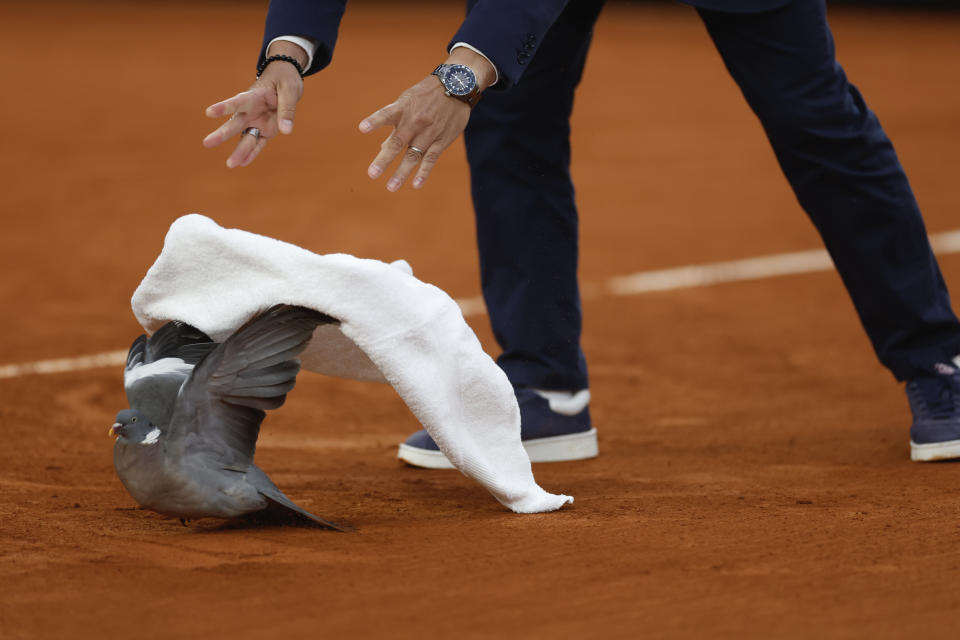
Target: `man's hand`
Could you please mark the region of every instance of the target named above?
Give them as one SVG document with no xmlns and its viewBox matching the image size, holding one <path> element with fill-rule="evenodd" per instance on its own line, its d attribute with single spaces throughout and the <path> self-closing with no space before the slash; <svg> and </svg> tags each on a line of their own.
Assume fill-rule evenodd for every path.
<svg viewBox="0 0 960 640">
<path fill-rule="evenodd" d="M 292 133 L 296 105 L 303 93 L 303 81 L 293 64 L 279 60 L 268 65 L 249 89 L 233 97 L 210 106 L 206 110 L 206 117 L 219 118 L 230 114 L 229 119 L 216 130 L 207 135 L 203 142 L 204 147 L 212 148 L 239 134 L 240 138 L 235 148 L 227 160 L 227 167 L 247 166 L 253 161 L 270 139 L 279 133 L 288 134 Z M 268 55 L 292 55 L 305 66 L 307 57 L 306 52 L 298 46 L 288 42 L 275 42 Z M 243 130 L 253 126 L 260 130 L 260 136 L 242 135 Z"/>
<path fill-rule="evenodd" d="M 416 168 L 417 172 L 412 184 L 415 189 L 422 187 L 441 154 L 465 130 L 470 114 L 470 106 L 460 100 L 445 95 L 443 87 L 437 77 L 430 75 L 407 90 L 395 101 L 365 118 L 359 125 L 360 132 L 368 133 L 388 124 L 394 129 L 381 145 L 381 149 L 367 171 L 370 178 L 377 179 L 398 156 L 402 157 L 399 165 L 385 187 L 392 192 L 397 191 Z M 494 82 L 496 71 L 484 57 L 466 48 L 456 48 L 445 62 L 452 64 L 467 64 L 476 74 L 481 91 Z"/>
<path fill-rule="evenodd" d="M 380 151 L 368 169 L 368 175 L 373 179 L 378 178 L 394 159 L 402 155 L 400 165 L 387 183 L 387 189 L 393 192 L 398 190 L 419 164 L 419 168 L 413 182 L 414 189 L 421 187 L 441 154 L 457 137 L 464 129 L 469 119 L 470 107 L 461 101 L 447 97 L 436 77 L 428 76 L 402 94 L 397 100 L 364 119 L 358 127 L 365 134 L 385 125 L 391 125 L 394 131 L 382 142 Z"/>
</svg>

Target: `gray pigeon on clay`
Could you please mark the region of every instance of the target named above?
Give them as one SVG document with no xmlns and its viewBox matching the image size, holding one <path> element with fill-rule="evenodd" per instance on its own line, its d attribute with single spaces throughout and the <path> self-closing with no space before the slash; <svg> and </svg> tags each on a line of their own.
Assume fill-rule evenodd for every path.
<svg viewBox="0 0 960 640">
<path fill-rule="evenodd" d="M 208 337 L 188 324 L 176 322 L 166 324 L 151 337 L 140 336 L 131 347 L 125 371 L 125 386 L 131 408 L 119 412 L 110 432 L 117 436 L 114 448 L 114 464 L 122 484 L 141 506 L 185 520 L 206 517 L 230 518 L 267 510 L 297 514 L 323 526 L 341 530 L 340 526 L 313 515 L 289 500 L 253 461 L 257 438 L 266 410 L 279 408 L 292 388 L 300 368 L 298 358 L 318 325 L 337 322 L 327 315 L 301 307 L 278 304 L 252 318 L 220 344 L 212 343 Z"/>
</svg>

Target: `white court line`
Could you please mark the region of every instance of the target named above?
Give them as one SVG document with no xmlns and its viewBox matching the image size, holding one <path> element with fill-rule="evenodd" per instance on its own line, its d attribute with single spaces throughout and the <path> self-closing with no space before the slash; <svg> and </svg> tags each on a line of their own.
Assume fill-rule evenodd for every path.
<svg viewBox="0 0 960 640">
<path fill-rule="evenodd" d="M 633 274 L 611 278 L 607 284 L 608 291 L 615 295 L 630 295 L 658 291 L 664 291 L 722 283 L 830 270 L 834 266 L 826 250 L 812 250 L 802 252 L 788 253 L 731 261 L 688 266 Z"/>
<path fill-rule="evenodd" d="M 112 366 L 119 366 L 125 364 L 127 357 L 127 351 L 113 351 L 103 353 L 78 357 L 47 360 L 20 364 L 15 364 L 0 366 L 0 379 L 19 377 L 32 374 L 45 374 L 66 372 Z"/>
<path fill-rule="evenodd" d="M 665 269 L 614 277 L 608 280 L 600 290 L 612 295 L 624 296 L 741 281 L 832 270 L 833 264 L 825 250 L 820 249 Z M 0 366 L 0 379 L 20 377 L 26 375 L 56 373 L 124 365 L 127 351 L 112 351 L 105 353 L 76 357 Z M 931 244 L 936 254 L 960 253 L 960 230 L 930 234 Z M 481 297 L 456 300 L 465 317 L 483 315 L 486 309 Z M 585 290 L 598 291 L 597 287 L 584 287 Z"/>
</svg>

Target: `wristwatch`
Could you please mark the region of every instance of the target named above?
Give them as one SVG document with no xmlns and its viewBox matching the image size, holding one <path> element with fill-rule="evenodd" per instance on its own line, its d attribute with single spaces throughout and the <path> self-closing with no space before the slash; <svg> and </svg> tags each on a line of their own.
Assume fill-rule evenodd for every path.
<svg viewBox="0 0 960 640">
<path fill-rule="evenodd" d="M 471 68 L 461 64 L 439 64 L 431 75 L 437 76 L 445 90 L 445 95 L 458 99 L 466 103 L 472 108 L 479 101 L 480 93 L 475 74 Z"/>
</svg>

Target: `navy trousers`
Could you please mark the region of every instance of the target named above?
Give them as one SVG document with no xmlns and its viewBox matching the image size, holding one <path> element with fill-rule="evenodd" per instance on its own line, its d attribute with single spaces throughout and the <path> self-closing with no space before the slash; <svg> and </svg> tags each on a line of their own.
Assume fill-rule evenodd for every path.
<svg viewBox="0 0 960 640">
<path fill-rule="evenodd" d="M 818 230 L 847 289 L 879 360 L 901 381 L 960 354 L 960 328 L 929 242 L 919 208 L 894 150 L 877 119 L 836 61 L 824 0 L 798 0 L 781 9 L 752 15 L 697 10 L 726 66 L 764 128 L 781 167 L 802 206 Z M 581 309 L 577 280 L 578 216 L 570 173 L 569 117 L 602 0 L 571 0 L 518 84 L 508 92 L 488 91 L 475 109 L 465 134 L 475 210 L 483 291 L 495 336 L 504 351 L 497 361 L 515 385 L 549 389 L 579 389 L 588 387 L 587 367 L 580 345 Z"/>
</svg>

